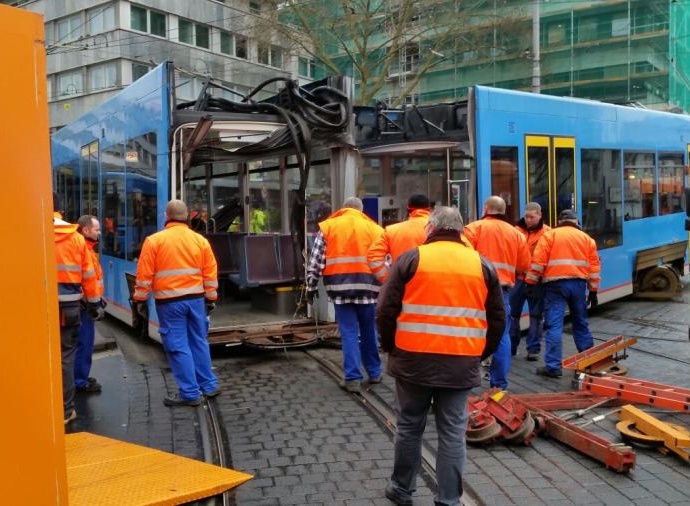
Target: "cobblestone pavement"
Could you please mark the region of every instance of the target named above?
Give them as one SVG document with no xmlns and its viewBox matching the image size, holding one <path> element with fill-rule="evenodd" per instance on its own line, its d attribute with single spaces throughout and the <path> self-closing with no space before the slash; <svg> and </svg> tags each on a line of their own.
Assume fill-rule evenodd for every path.
<svg viewBox="0 0 690 506">
<path fill-rule="evenodd" d="M 304 504 L 390 505 L 382 493 L 392 469 L 393 439 L 390 430 L 365 411 L 352 395 L 343 392 L 315 361 L 299 350 L 284 352 L 251 353 L 232 351 L 215 357 L 214 364 L 224 392 L 217 400 L 231 455 L 230 467 L 254 474 L 254 479 L 237 488 L 232 494 L 237 505 Z M 468 502 L 489 505 L 619 504 L 624 505 L 689 504 L 690 466 L 679 458 L 647 448 L 637 448 L 637 468 L 625 476 L 606 469 L 597 462 L 557 442 L 537 436 L 530 447 L 496 444 L 483 448 L 469 448 L 464 482 Z M 195 458 L 202 458 L 194 409 L 164 407 L 161 398 L 176 387 L 162 356 L 142 364 L 128 362 L 118 352 L 106 351 L 97 355 L 93 368 L 104 387 L 103 394 L 77 398 L 78 419 L 71 430 L 86 430 Z M 617 335 L 636 336 L 638 340 L 625 361 L 630 376 L 690 388 L 690 346 L 688 342 L 688 293 L 687 286 L 682 299 L 670 302 L 635 301 L 627 300 L 610 303 L 593 313 L 589 321 L 596 341 L 602 341 Z M 523 348 L 514 361 L 508 390 L 517 393 L 565 391 L 572 389 L 570 377 L 557 380 L 538 377 L 533 373 L 538 363 L 525 361 Z M 587 429 L 613 441 L 621 441 L 615 428 L 616 414 L 609 414 L 602 422 L 589 425 Z M 415 497 L 415 504 L 433 504 L 433 479 L 422 474 Z M 370 388 L 390 406 L 394 406 L 393 379 L 386 376 L 382 383 Z M 313 350 L 322 357 L 340 363 L 340 350 L 320 348 Z M 425 436 L 428 447 L 436 448 L 436 433 L 431 415 Z M 653 413 L 659 418 L 690 426 L 686 415 Z M 571 335 L 564 335 L 564 354 L 575 353 Z M 589 417 L 611 411 L 605 408 L 592 411 Z"/>
</svg>

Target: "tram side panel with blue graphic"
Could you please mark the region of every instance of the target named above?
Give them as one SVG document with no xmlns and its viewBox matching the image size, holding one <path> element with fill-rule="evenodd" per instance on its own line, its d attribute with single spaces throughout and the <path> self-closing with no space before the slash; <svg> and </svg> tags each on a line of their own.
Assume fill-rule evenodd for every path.
<svg viewBox="0 0 690 506">
<path fill-rule="evenodd" d="M 169 157 L 168 136 L 171 120 L 171 82 L 172 70 L 168 64 L 162 64 L 110 99 L 92 110 L 75 122 L 61 129 L 52 136 L 51 145 L 56 191 L 61 194 L 67 220 L 74 222 L 81 214 L 94 214 L 101 220 L 102 235 L 100 249 L 108 311 L 123 321 L 131 320 L 129 297 L 130 293 L 125 273 L 136 273 L 136 263 L 144 237 L 163 227 L 165 206 L 169 197 Z"/>
<path fill-rule="evenodd" d="M 601 300 L 611 300 L 634 292 L 644 292 L 670 282 L 667 268 L 682 275 L 687 239 L 684 224 L 685 169 L 690 140 L 690 120 L 687 116 L 577 99 L 547 96 L 476 86 L 474 91 L 478 206 L 490 195 L 499 194 L 507 200 L 509 218 L 517 221 L 527 201 L 536 201 L 542 205 L 545 222 L 554 225 L 561 209 L 572 207 L 576 209 L 584 230 L 596 239 L 602 264 Z"/>
</svg>

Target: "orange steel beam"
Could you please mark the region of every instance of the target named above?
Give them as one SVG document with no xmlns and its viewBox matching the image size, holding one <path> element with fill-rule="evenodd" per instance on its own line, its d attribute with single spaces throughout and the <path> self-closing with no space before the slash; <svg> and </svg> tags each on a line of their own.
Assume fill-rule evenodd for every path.
<svg viewBox="0 0 690 506">
<path fill-rule="evenodd" d="M 580 373 L 578 377 L 578 385 L 580 390 L 603 396 L 616 397 L 621 400 L 684 412 L 690 412 L 690 389 L 686 389 L 632 378 L 605 376 L 598 377 Z"/>
<path fill-rule="evenodd" d="M 620 419 L 624 421 L 635 421 L 635 429 L 644 434 L 661 439 L 665 447 L 687 461 L 690 461 L 690 435 L 654 417 L 640 409 L 630 405 L 626 405 L 621 408 L 619 415 Z"/>
<path fill-rule="evenodd" d="M 636 453 L 628 446 L 614 443 L 566 421 L 551 413 L 525 403 L 535 419 L 540 430 L 546 432 L 549 436 L 574 449 L 602 463 L 607 467 L 621 473 L 626 473 L 635 467 L 636 459 Z M 522 401 L 515 399 L 517 403 Z"/>
<path fill-rule="evenodd" d="M 536 394 L 512 394 L 513 398 L 527 404 L 533 407 L 547 411 L 570 410 L 587 408 L 602 402 L 602 396 L 583 391 L 576 391 L 574 392 L 540 393 Z"/>
<path fill-rule="evenodd" d="M 562 361 L 562 368 L 582 371 L 589 367 L 603 364 L 607 365 L 619 360 L 621 358 L 625 358 L 625 355 L 619 358 L 613 357 L 617 352 L 635 344 L 638 340 L 634 337 L 628 338 L 622 336 L 618 336 L 609 340 L 599 344 L 587 350 L 565 358 Z"/>
</svg>

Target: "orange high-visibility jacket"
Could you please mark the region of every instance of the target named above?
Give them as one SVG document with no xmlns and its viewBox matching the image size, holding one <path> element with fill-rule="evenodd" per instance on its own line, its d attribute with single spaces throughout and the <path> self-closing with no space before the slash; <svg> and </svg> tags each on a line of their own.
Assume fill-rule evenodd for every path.
<svg viewBox="0 0 690 506">
<path fill-rule="evenodd" d="M 539 228 L 530 230 L 518 224 L 514 226 L 518 231 L 522 233 L 526 240 L 530 255 L 533 255 L 537 243 L 544 233 L 551 229 L 550 225 L 544 224 Z M 524 279 L 525 273 L 524 271 L 517 272 L 520 279 Z"/>
<path fill-rule="evenodd" d="M 58 213 L 54 220 L 56 262 L 58 289 L 58 303 L 77 303 L 83 298 L 90 303 L 98 303 L 101 299 L 101 295 L 98 290 L 97 281 L 91 254 L 83 236 L 77 232 L 78 226 L 70 224 L 61 219 Z"/>
<path fill-rule="evenodd" d="M 387 226 L 382 234 L 370 247 L 367 254 L 368 265 L 379 282 L 383 283 L 388 275 L 392 263 L 403 253 L 423 243 L 426 239 L 425 226 L 428 221 L 430 211 L 426 209 L 414 209 L 406 221 Z"/>
<path fill-rule="evenodd" d="M 600 276 L 600 264 L 595 241 L 587 234 L 575 226 L 560 226 L 543 234 L 535 249 L 531 265 L 526 276 L 526 283 L 535 285 L 541 277 L 542 283 L 564 279 L 578 278 L 587 280 L 589 290 L 596 292 L 599 288 Z"/>
<path fill-rule="evenodd" d="M 419 262 L 415 273 L 405 286 L 401 312 L 397 320 L 395 339 L 395 347 L 411 352 L 432 353 L 448 355 L 481 356 L 486 344 L 487 323 L 485 305 L 488 290 L 485 283 L 479 254 L 473 250 L 450 241 L 440 241 L 418 246 Z"/>
<path fill-rule="evenodd" d="M 467 225 L 464 230 L 464 234 L 480 255 L 491 261 L 499 277 L 499 281 L 503 287 L 511 287 L 515 284 L 516 274 L 528 270 L 530 263 L 530 253 L 525 238 L 516 228 L 501 219 L 489 215 Z"/>
<path fill-rule="evenodd" d="M 164 230 L 151 235 L 145 239 L 137 266 L 134 299 L 138 301 L 145 301 L 151 289 L 156 300 L 172 299 L 196 295 L 212 301 L 217 299 L 217 263 L 209 243 L 206 238 L 191 230 L 184 222 L 168 222 Z"/>
<path fill-rule="evenodd" d="M 86 239 L 85 240 L 90 253 L 93 264 L 96 277 L 96 285 L 99 298 L 102 297 L 104 292 L 103 277 L 102 267 L 100 263 L 99 256 L 95 249 L 97 242 Z"/>
<path fill-rule="evenodd" d="M 325 220 L 318 224 L 326 242 L 325 265 L 323 272 L 324 285 L 330 297 L 338 296 L 343 297 L 371 296 L 375 297 L 380 287 L 368 265 L 366 256 L 370 246 L 382 233 L 383 229 L 362 212 L 352 208 L 344 208 L 337 211 Z"/>
</svg>

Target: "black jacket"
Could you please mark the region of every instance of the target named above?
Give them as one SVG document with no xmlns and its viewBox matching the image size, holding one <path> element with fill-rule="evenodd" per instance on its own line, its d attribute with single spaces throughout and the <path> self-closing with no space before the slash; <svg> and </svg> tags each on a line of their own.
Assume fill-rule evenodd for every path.
<svg viewBox="0 0 690 506">
<path fill-rule="evenodd" d="M 416 272 L 419 261 L 419 252 L 416 248 L 401 255 L 393 265 L 388 277 L 379 294 L 376 315 L 376 320 L 383 350 L 389 352 L 387 371 L 393 376 L 414 383 L 426 386 L 449 388 L 471 388 L 480 384 L 480 358 L 478 357 L 409 352 L 395 347 L 395 335 L 397 320 L 402 308 L 402 302 L 406 284 Z M 480 256 L 485 283 L 488 290 L 485 306 L 488 325 L 486 343 L 482 359 L 492 355 L 497 348 L 503 334 L 506 322 L 506 316 L 502 290 L 496 273 L 491 263 Z M 426 239 L 425 244 L 437 241 L 450 241 L 458 243 L 458 247 L 468 247 L 461 243 L 457 231 L 436 231 Z"/>
</svg>

